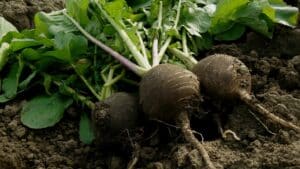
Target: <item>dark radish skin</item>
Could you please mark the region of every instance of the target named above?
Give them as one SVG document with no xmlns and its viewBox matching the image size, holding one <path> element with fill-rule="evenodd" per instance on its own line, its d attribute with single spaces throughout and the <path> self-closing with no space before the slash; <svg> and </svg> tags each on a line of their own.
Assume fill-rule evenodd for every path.
<svg viewBox="0 0 300 169">
<path fill-rule="evenodd" d="M 160 64 L 149 71 L 144 75 L 141 81 L 139 90 L 140 96 L 140 102 L 145 113 L 150 119 L 157 119 L 162 121 L 171 122 L 175 122 L 180 127 L 183 134 L 186 140 L 192 144 L 201 154 L 207 166 L 211 169 L 216 169 L 210 159 L 208 154 L 203 146 L 194 135 L 191 129 L 190 125 L 189 114 L 194 110 L 198 108 L 200 99 L 199 94 L 199 82 L 196 76 L 191 72 L 181 67 L 176 65 L 166 64 Z"/>
<path fill-rule="evenodd" d="M 170 122 L 174 122 L 177 118 L 178 114 L 184 111 L 190 112 L 198 106 L 199 102 L 199 82 L 196 77 L 193 73 L 178 66 L 169 64 L 162 64 L 153 68 L 144 75 L 140 84 L 140 102 L 145 113 L 151 118 L 155 118 L 163 121 Z"/>
<path fill-rule="evenodd" d="M 216 54 L 207 57 L 201 60 L 194 66 L 192 70 L 198 77 L 201 81 L 201 85 L 205 91 L 209 94 L 214 97 L 219 97 L 223 99 L 234 99 L 251 92 L 251 75 L 248 69 L 245 64 L 236 58 L 228 55 L 222 54 Z"/>
<path fill-rule="evenodd" d="M 113 134 L 115 133 L 117 134 L 126 129 L 131 129 L 137 126 L 138 120 L 138 101 L 136 97 L 131 94 L 124 92 L 118 92 L 113 94 L 109 97 L 104 100 L 104 101 L 96 103 L 95 106 L 94 110 L 92 112 L 92 120 L 95 127 L 96 133 L 99 133 L 101 136 L 101 131 L 105 132 L 109 132 Z"/>
<path fill-rule="evenodd" d="M 238 59 L 232 56 L 223 54 L 214 54 L 216 55 L 211 55 L 201 60 L 196 64 L 192 70 L 197 76 L 201 83 L 201 87 L 211 96 L 217 98 L 224 99 L 239 99 L 243 101 L 252 109 L 260 113 L 269 119 L 274 123 L 278 123 L 287 128 L 300 132 L 300 127 L 296 126 L 296 125 L 286 121 L 283 119 L 273 114 L 263 107 L 260 103 L 251 92 L 251 75 L 246 65 Z"/>
<path fill-rule="evenodd" d="M 116 148 L 121 149 L 125 148 L 127 150 L 133 148 L 133 155 L 135 160 L 131 162 L 134 167 L 137 159 L 135 151 L 138 151 L 138 144 L 133 142 L 134 141 L 130 138 L 128 130 L 136 128 L 139 124 L 139 120 L 138 101 L 137 97 L 135 95 L 124 92 L 118 92 L 113 94 L 104 100 L 96 103 L 92 112 L 92 121 L 94 132 L 96 136 L 96 145 L 105 145 L 107 148 L 107 144 Z M 126 147 L 130 143 L 132 147 Z M 123 133 L 127 131 L 128 133 Z M 124 134 L 126 135 L 124 138 Z"/>
</svg>

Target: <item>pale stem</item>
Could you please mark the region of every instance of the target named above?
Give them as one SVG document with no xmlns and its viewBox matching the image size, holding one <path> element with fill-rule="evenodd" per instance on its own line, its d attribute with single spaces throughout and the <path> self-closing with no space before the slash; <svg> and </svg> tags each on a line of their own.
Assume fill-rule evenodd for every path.
<svg viewBox="0 0 300 169">
<path fill-rule="evenodd" d="M 98 46 L 103 50 L 109 54 L 117 60 L 123 65 L 138 75 L 141 76 L 148 70 L 133 63 L 129 60 L 103 43 L 97 39 L 95 38 L 86 31 L 71 17 L 64 11 L 63 12 L 63 13 L 78 29 L 86 38 Z"/>
<path fill-rule="evenodd" d="M 150 69 L 151 67 L 148 60 L 145 58 L 143 56 L 139 51 L 136 46 L 132 41 L 124 29 L 119 26 L 114 20 L 115 19 L 111 18 L 101 6 L 100 4 L 96 3 L 97 6 L 102 13 L 105 17 L 111 24 L 116 30 L 124 42 L 125 44 L 128 48 L 139 65 L 146 69 Z"/>
<path fill-rule="evenodd" d="M 168 37 L 163 46 L 162 46 L 158 55 L 158 62 L 160 62 L 166 51 L 172 39 L 172 37 Z M 182 1 L 180 0 L 179 0 L 178 5 L 176 17 L 175 22 L 173 28 L 175 28 L 176 30 L 180 17 L 181 5 Z"/>
</svg>

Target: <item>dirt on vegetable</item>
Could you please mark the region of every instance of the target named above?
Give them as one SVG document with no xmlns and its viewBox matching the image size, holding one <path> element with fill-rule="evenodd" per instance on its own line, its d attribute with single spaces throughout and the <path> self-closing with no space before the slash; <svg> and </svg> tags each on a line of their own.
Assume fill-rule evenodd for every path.
<svg viewBox="0 0 300 169">
<path fill-rule="evenodd" d="M 177 126 L 170 124 L 154 121 L 143 121 L 144 127 L 124 132 L 123 136 L 127 141 L 122 149 L 107 144 L 99 146 L 94 143 L 90 145 L 85 145 L 80 142 L 78 134 L 79 127 L 78 123 L 80 110 L 75 107 L 69 109 L 61 122 L 51 128 L 36 130 L 28 129 L 20 123 L 20 107 L 26 100 L 26 95 L 24 100 L 15 101 L 5 105 L 0 105 L 0 169 L 25 169 L 29 168 L 38 169 L 112 169 L 127 168 L 128 164 L 134 164 L 135 168 L 163 169 L 184 168 L 204 168 L 205 165 L 198 151 L 185 141 Z M 241 102 L 233 102 L 227 101 L 219 102 L 204 95 L 200 114 L 209 114 L 205 119 L 199 119 L 197 114 L 191 115 L 191 126 L 199 140 L 204 139 L 203 144 L 216 168 L 237 169 L 300 169 L 300 134 L 272 123 L 265 118 L 254 112 Z M 235 56 L 247 65 L 252 75 L 252 91 L 260 102 L 273 113 L 282 118 L 299 126 L 300 120 L 300 53 L 298 45 L 300 41 L 300 29 L 276 28 L 273 40 L 269 40 L 253 32 L 248 33 L 242 40 L 233 44 L 218 44 L 198 58 L 217 53 L 227 54 Z M 39 10 L 50 10 L 61 8 L 62 1 L 0 1 L 0 14 L 13 23 L 20 29 L 31 27 L 34 13 Z M 222 113 L 221 119 L 222 125 L 225 130 L 229 129 L 235 132 L 241 141 L 236 140 L 232 137 L 222 139 L 218 132 L 216 125 L 209 115 L 213 113 Z"/>
</svg>

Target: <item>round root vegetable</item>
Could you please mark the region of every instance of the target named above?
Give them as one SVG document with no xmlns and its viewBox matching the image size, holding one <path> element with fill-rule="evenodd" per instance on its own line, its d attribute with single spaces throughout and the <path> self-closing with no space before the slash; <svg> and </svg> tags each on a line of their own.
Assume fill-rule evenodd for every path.
<svg viewBox="0 0 300 169">
<path fill-rule="evenodd" d="M 199 61 L 194 67 L 192 71 L 195 73 L 201 82 L 201 85 L 206 92 L 213 97 L 224 99 L 232 99 L 236 98 L 240 99 L 246 103 L 249 107 L 260 113 L 268 118 L 274 123 L 278 123 L 285 127 L 290 128 L 296 131 L 300 132 L 300 127 L 286 121 L 270 112 L 260 104 L 260 102 L 251 94 L 251 75 L 246 65 L 238 59 L 234 57 L 228 55 L 222 54 L 216 54 L 207 57 Z"/>
<path fill-rule="evenodd" d="M 127 129 L 131 129 L 137 126 L 138 118 L 138 105 L 137 98 L 134 96 L 130 94 L 123 92 L 118 92 L 113 94 L 109 97 L 103 101 L 95 104 L 95 107 L 92 113 L 92 120 L 95 127 L 96 132 L 101 134 L 101 131 L 113 133 L 119 133 L 124 130 Z"/>
<path fill-rule="evenodd" d="M 169 122 L 174 122 L 181 127 L 182 132 L 186 140 L 190 142 L 201 154 L 205 162 L 209 168 L 213 169 L 215 168 L 210 160 L 208 154 L 201 143 L 197 139 L 194 135 L 190 127 L 189 113 L 198 108 L 199 104 L 199 82 L 196 76 L 191 72 L 181 67 L 176 65 L 166 64 L 160 64 L 149 71 L 144 75 L 141 81 L 139 90 L 140 94 L 140 102 L 145 113 L 149 118 L 156 119 Z"/>
</svg>

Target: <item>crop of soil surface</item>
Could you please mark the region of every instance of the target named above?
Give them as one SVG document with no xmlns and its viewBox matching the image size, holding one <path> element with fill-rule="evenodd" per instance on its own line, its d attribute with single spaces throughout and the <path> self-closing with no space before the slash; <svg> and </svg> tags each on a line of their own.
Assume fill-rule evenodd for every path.
<svg viewBox="0 0 300 169">
<path fill-rule="evenodd" d="M 29 28 L 33 26 L 33 20 L 34 14 L 38 11 L 42 11 L 49 12 L 53 10 L 57 10 L 62 8 L 64 3 L 64 0 L 49 0 L 51 1 L 43 0 L 1 0 L 0 3 L 0 16 L 1 16 L 5 17 L 8 21 L 12 22 L 19 30 L 21 30 L 25 28 Z"/>
<path fill-rule="evenodd" d="M 169 125 L 155 122 L 141 123 L 146 125 L 134 131 L 126 132 L 123 137 L 129 142 L 124 142 L 123 146 L 113 146 L 106 144 L 100 146 L 95 143 L 91 145 L 85 145 L 79 141 L 78 132 L 78 124 L 79 118 L 76 114 L 76 108 L 70 108 L 61 122 L 52 128 L 40 130 L 31 130 L 21 125 L 19 112 L 20 106 L 27 100 L 25 95 L 25 100 L 15 101 L 5 105 L 0 105 L 0 169 L 97 169 L 103 169 L 107 168 L 114 169 L 125 168 L 132 159 L 137 158 L 136 168 L 162 169 L 185 168 L 203 168 L 204 164 L 197 151 L 192 149 L 190 145 L 186 143 L 177 129 Z M 205 100 L 202 105 L 202 111 L 209 113 L 222 112 L 222 121 L 224 128 L 233 130 L 242 140 L 237 141 L 229 137 L 224 140 L 219 137 L 215 124 L 210 116 L 200 121 L 194 114 L 191 119 L 193 129 L 203 134 L 205 140 L 204 145 L 217 168 L 236 169 L 300 169 L 300 137 L 299 133 L 281 128 L 271 123 L 251 110 L 240 102 L 216 102 L 204 96 Z M 233 44 L 219 44 L 203 54 L 203 56 L 215 53 L 229 54 L 237 57 L 249 67 L 252 75 L 253 91 L 259 100 L 269 109 L 277 115 L 300 126 L 300 29 L 277 28 L 273 40 L 266 39 L 255 33 L 251 32 L 240 41 Z M 29 1 L 25 0 L 5 1 L 1 0 L 0 5 L 0 13 L 20 29 L 32 26 L 33 14 L 39 10 L 54 10 L 63 6 L 61 1 Z M 134 146 L 135 141 L 140 145 Z"/>
</svg>

